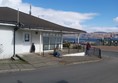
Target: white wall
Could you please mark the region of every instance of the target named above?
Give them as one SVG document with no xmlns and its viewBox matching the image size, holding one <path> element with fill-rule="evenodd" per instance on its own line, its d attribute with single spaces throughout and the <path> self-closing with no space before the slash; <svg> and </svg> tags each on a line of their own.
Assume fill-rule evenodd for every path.
<svg viewBox="0 0 118 83">
<path fill-rule="evenodd" d="M 30 51 L 31 41 L 31 31 L 20 30 L 20 29 L 16 31 L 16 35 L 15 40 L 16 38 L 16 45 L 15 43 L 16 49 L 16 54 L 23 53 L 28 53 Z M 25 33 L 29 33 L 30 35 L 30 41 L 29 42 L 25 42 L 24 39 L 24 35 Z"/>
<path fill-rule="evenodd" d="M 43 41 L 42 36 L 43 32 L 38 31 L 38 33 L 35 32 L 37 31 L 29 30 L 20 30 L 20 29 L 16 31 L 16 38 L 15 36 L 16 40 L 16 42 L 15 49 L 16 47 L 15 53 L 17 54 L 28 53 L 30 52 L 31 44 L 34 43 L 36 48 L 35 52 L 39 52 L 39 53 L 43 52 Z M 4 26 L 0 26 L 0 59 L 2 59 L 11 58 L 13 55 L 13 45 L 14 47 L 13 42 L 14 42 L 13 39 L 13 27 Z M 30 35 L 30 40 L 29 42 L 25 42 L 24 39 L 24 35 L 25 33 L 29 33 Z"/>
<path fill-rule="evenodd" d="M 19 30 L 17 32 L 16 30 L 16 35 L 15 40 L 16 38 L 15 43 L 16 43 L 15 45 L 15 49 L 16 55 L 18 53 L 22 53 L 23 51 L 23 31 Z"/>
<path fill-rule="evenodd" d="M 35 45 L 35 49 L 36 48 L 35 52 L 39 52 L 41 48 L 42 49 L 41 47 L 40 49 L 40 32 L 36 31 L 32 31 L 31 33 L 32 35 L 32 43 L 36 44 Z M 36 32 L 37 32 L 37 33 L 36 34 Z"/>
<path fill-rule="evenodd" d="M 29 53 L 30 52 L 31 44 L 34 43 L 35 44 L 35 48 L 36 48 L 35 52 L 40 52 L 42 48 L 39 47 L 41 47 L 40 44 L 41 43 L 43 42 L 40 42 L 40 38 L 41 40 L 40 36 L 40 32 L 38 30 L 37 34 L 36 31 L 26 30 L 19 30 L 17 31 L 16 32 L 16 54 L 23 53 Z M 27 33 L 30 34 L 30 38 L 29 42 L 25 42 L 24 40 L 24 36 L 26 32 Z"/>
<path fill-rule="evenodd" d="M 40 55 L 43 51 L 43 41 L 42 32 L 40 32 L 40 43 L 39 46 L 40 44 L 39 49 Z"/>
<path fill-rule="evenodd" d="M 0 59 L 4 59 L 9 58 L 12 56 L 13 56 L 13 27 L 1 26 L 0 27 Z"/>
</svg>

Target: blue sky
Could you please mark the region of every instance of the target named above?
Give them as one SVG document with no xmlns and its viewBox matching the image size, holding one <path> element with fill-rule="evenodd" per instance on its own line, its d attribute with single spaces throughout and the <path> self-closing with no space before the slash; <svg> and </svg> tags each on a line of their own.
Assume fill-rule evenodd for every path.
<svg viewBox="0 0 118 83">
<path fill-rule="evenodd" d="M 67 11 L 71 11 L 85 13 L 98 13 L 98 16 L 97 16 L 93 19 L 86 22 L 87 25 L 96 26 L 115 26 L 115 22 L 114 24 L 113 19 L 114 18 L 118 16 L 118 0 L 22 0 L 25 2 L 31 3 L 33 5 L 45 8 L 48 8 L 58 10 Z"/>
<path fill-rule="evenodd" d="M 31 3 L 32 7 L 32 13 L 36 16 L 40 17 L 53 22 L 59 24 L 70 27 L 78 29 L 82 29 L 90 32 L 99 31 L 108 31 L 118 32 L 118 10 L 118 4 L 117 6 L 118 0 L 16 0 L 6 0 L 6 2 L 2 2 L 4 1 L 2 0 L 0 0 L 1 4 L 3 4 L 7 6 L 8 3 L 8 1 L 13 4 L 9 7 L 15 7 L 15 4 L 17 4 L 16 6 L 18 7 L 19 5 L 20 10 L 26 12 L 25 8 L 29 8 L 28 7 Z M 27 12 L 28 14 L 28 11 Z"/>
</svg>

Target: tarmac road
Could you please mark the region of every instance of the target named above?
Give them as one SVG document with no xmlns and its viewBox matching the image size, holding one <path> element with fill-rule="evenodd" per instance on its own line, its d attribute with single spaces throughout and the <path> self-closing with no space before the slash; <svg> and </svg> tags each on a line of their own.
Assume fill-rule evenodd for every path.
<svg viewBox="0 0 118 83">
<path fill-rule="evenodd" d="M 103 51 L 101 52 L 103 57 L 114 57 L 118 58 L 118 52 L 108 51 Z"/>
<path fill-rule="evenodd" d="M 102 52 L 102 56 L 104 53 L 104 56 L 108 54 L 110 55 L 107 55 L 111 57 L 105 57 L 102 61 L 98 62 L 91 63 L 79 64 L 73 65 L 69 65 L 58 67 L 42 68 L 38 69 L 40 70 L 32 71 L 17 72 L 11 73 L 6 73 L 0 74 L 0 83 L 118 83 L 118 57 L 116 57 L 117 53 L 116 54 L 116 55 L 112 53 L 104 52 Z M 112 57 L 110 56 L 115 55 Z"/>
</svg>

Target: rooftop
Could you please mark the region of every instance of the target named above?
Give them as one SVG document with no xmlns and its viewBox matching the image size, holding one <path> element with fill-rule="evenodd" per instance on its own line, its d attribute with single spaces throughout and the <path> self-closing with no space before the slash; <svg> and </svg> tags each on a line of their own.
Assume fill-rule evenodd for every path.
<svg viewBox="0 0 118 83">
<path fill-rule="evenodd" d="M 6 23 L 13 24 L 17 24 L 18 14 L 19 11 L 19 22 L 23 24 L 25 26 L 22 26 L 22 28 L 37 29 L 48 30 L 52 30 L 66 32 L 81 33 L 79 32 L 84 33 L 85 33 L 85 31 L 71 28 L 69 27 L 62 26 L 51 22 L 45 20 L 31 15 L 29 14 L 24 13 L 20 11 L 10 8 L 6 7 L 0 7 L 0 23 Z"/>
</svg>

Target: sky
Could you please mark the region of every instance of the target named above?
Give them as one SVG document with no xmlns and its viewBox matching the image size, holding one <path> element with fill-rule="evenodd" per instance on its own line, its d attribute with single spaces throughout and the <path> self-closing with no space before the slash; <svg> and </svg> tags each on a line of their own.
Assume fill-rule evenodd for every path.
<svg viewBox="0 0 118 83">
<path fill-rule="evenodd" d="M 28 13 L 29 13 L 30 7 L 31 4 L 31 9 L 32 15 L 38 17 L 55 23 L 58 24 L 69 27 L 77 29 L 84 30 L 88 32 L 96 32 L 100 31 L 107 32 L 118 32 L 118 4 L 117 6 L 118 0 L 0 0 L 0 7 L 9 7 L 17 10 L 18 9 L 23 12 Z"/>
</svg>

